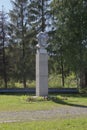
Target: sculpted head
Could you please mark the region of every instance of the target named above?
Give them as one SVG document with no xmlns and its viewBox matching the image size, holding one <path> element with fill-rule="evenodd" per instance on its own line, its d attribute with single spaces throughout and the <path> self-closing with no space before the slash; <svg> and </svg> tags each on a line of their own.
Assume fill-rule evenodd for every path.
<svg viewBox="0 0 87 130">
<path fill-rule="evenodd" d="M 47 45 L 48 38 L 48 34 L 45 32 L 40 32 L 37 36 L 39 46 L 42 47 L 46 47 Z"/>
</svg>

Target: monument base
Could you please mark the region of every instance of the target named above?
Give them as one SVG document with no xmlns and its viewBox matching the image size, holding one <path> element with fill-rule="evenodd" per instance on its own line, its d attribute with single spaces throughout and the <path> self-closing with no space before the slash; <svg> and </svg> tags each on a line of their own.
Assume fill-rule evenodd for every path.
<svg viewBox="0 0 87 130">
<path fill-rule="evenodd" d="M 42 53 L 38 52 L 36 55 L 36 96 L 48 96 L 48 54 L 46 53 Z"/>
</svg>

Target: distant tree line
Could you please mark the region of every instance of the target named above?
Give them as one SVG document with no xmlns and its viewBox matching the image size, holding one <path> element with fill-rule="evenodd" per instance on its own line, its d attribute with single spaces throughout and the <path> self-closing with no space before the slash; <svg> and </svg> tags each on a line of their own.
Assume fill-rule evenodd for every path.
<svg viewBox="0 0 87 130">
<path fill-rule="evenodd" d="M 64 88 L 65 82 L 65 77 L 71 73 L 72 72 L 74 72 L 77 78 L 77 80 L 81 78 L 81 73 L 84 69 L 86 72 L 87 66 L 87 4 L 86 0 L 32 0 L 13 0 L 11 2 L 12 4 L 12 8 L 9 12 L 7 16 L 3 9 L 0 13 L 0 84 L 5 84 L 3 85 L 6 89 L 8 87 L 8 83 L 12 80 L 15 82 L 19 81 L 23 83 L 23 87 L 26 88 L 27 86 L 27 81 L 30 80 L 35 80 L 35 62 L 36 46 L 37 42 L 36 35 L 41 31 L 47 31 L 49 35 L 48 53 L 49 55 L 49 75 L 53 73 L 60 74 L 62 75 L 62 85 Z M 7 19 L 8 16 L 8 21 Z"/>
</svg>

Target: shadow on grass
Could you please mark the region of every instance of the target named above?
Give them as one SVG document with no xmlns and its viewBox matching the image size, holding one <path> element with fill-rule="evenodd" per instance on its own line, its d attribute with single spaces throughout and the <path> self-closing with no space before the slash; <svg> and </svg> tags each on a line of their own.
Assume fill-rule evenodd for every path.
<svg viewBox="0 0 87 130">
<path fill-rule="evenodd" d="M 68 100 L 70 97 L 74 98 L 78 98 L 80 101 L 80 98 L 87 98 L 87 94 L 58 94 L 62 97 L 61 98 L 57 97 L 59 95 L 57 94 L 53 94 L 53 95 L 46 97 L 49 98 L 44 100 L 48 101 L 46 100 L 50 101 L 50 100 L 58 104 L 71 106 L 76 107 L 87 108 L 87 105 L 84 105 L 78 104 L 78 101 L 77 104 L 68 102 Z M 4 93 L 0 95 L 6 95 L 19 96 L 26 95 L 31 97 L 32 95 L 32 97 L 36 95 L 35 94 L 31 94 L 27 93 L 23 94 L 25 93 L 17 93 L 19 94 L 15 93 L 12 93 L 4 94 Z"/>
<path fill-rule="evenodd" d="M 68 98 L 71 97 L 78 97 L 80 101 L 80 98 L 85 97 L 86 99 L 87 95 L 83 94 L 84 95 L 72 95 L 68 94 L 70 95 L 63 95 L 61 96 L 66 96 L 61 98 L 56 97 L 52 97 L 51 100 L 56 103 L 63 105 L 73 106 L 76 107 L 87 108 L 87 105 L 76 104 L 68 102 Z"/>
</svg>

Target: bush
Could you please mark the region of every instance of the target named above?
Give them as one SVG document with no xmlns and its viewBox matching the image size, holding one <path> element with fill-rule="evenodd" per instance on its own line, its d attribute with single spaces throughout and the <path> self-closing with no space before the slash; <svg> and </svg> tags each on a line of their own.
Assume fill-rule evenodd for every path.
<svg viewBox="0 0 87 130">
<path fill-rule="evenodd" d="M 28 102 L 35 102 L 48 101 L 49 99 L 49 97 L 47 96 L 39 96 L 41 97 L 34 96 L 30 96 L 25 100 Z"/>
<path fill-rule="evenodd" d="M 62 84 L 62 78 L 61 74 L 57 75 L 58 74 L 51 74 L 49 77 L 48 84 L 50 89 L 51 88 L 62 88 L 63 87 Z M 77 82 L 76 77 L 74 73 L 69 74 L 71 75 L 65 77 L 65 87 L 68 88 L 66 87 L 71 88 L 72 88 L 75 87 L 73 88 L 77 87 Z"/>
<path fill-rule="evenodd" d="M 83 94 L 87 94 L 87 85 L 86 88 L 81 88 L 79 89 L 79 93 Z"/>
<path fill-rule="evenodd" d="M 30 88 L 35 88 L 36 84 L 34 80 L 30 81 L 32 80 L 28 80 L 27 83 L 27 87 Z"/>
</svg>

